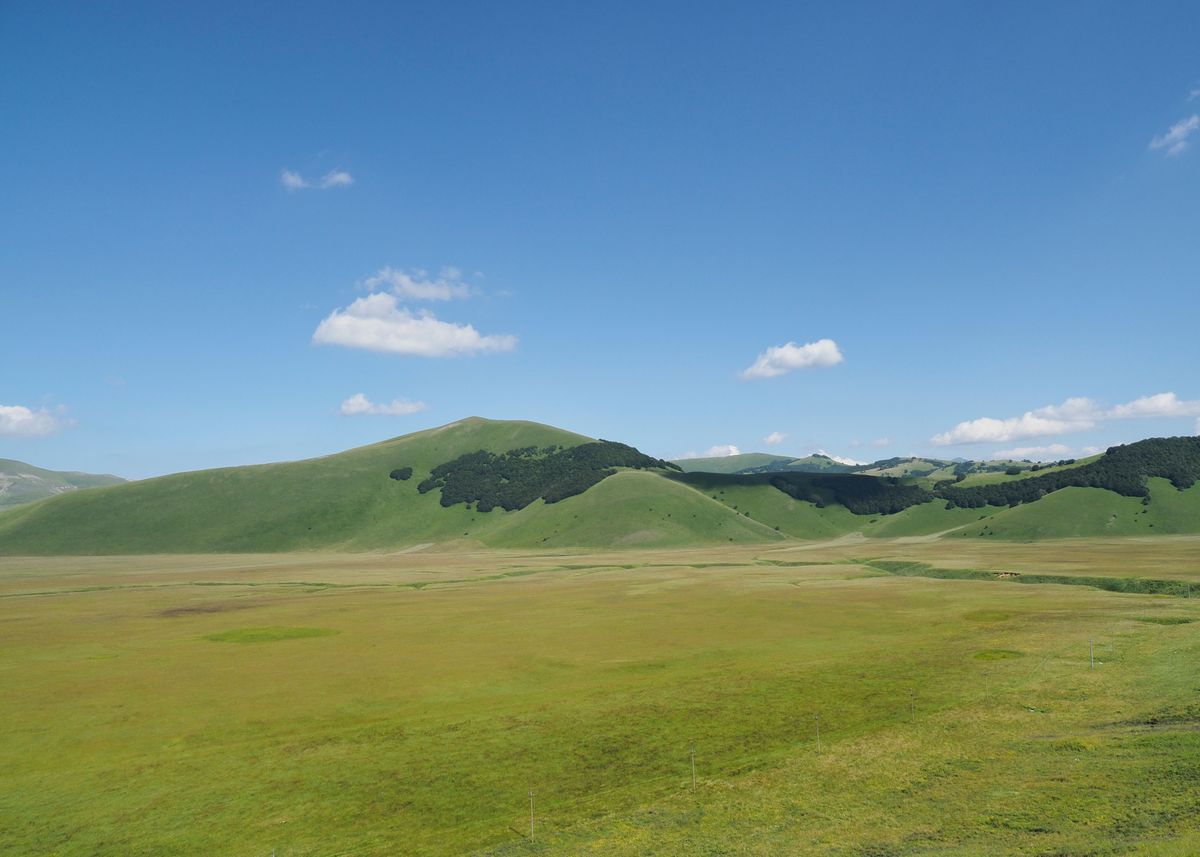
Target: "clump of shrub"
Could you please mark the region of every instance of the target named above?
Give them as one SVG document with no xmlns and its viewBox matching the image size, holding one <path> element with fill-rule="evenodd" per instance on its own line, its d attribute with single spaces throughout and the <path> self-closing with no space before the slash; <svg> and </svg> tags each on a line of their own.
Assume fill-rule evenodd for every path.
<svg viewBox="0 0 1200 857">
<path fill-rule="evenodd" d="M 413 475 L 413 471 L 412 467 L 403 467 L 401 468 L 393 469 L 388 476 L 392 479 L 399 481 L 407 481 Z"/>
</svg>

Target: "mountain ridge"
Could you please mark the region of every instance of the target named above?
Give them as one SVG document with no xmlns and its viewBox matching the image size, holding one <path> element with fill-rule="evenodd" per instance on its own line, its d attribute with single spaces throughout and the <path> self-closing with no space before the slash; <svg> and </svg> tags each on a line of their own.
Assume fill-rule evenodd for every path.
<svg viewBox="0 0 1200 857">
<path fill-rule="evenodd" d="M 668 546 L 821 538 L 852 533 L 883 537 L 946 534 L 950 537 L 1050 538 L 1077 534 L 1200 532 L 1200 438 L 1152 439 L 1112 449 L 1092 460 L 971 482 L 961 473 L 946 479 L 825 470 L 742 473 L 685 472 L 627 446 L 532 422 L 472 418 L 312 459 L 181 473 L 56 496 L 0 512 L 0 554 L 110 554 L 393 550 L 424 543 L 502 548 Z"/>
<path fill-rule="evenodd" d="M 0 510 L 39 500 L 67 492 L 124 483 L 125 479 L 109 474 L 96 474 L 78 471 L 55 471 L 13 459 L 0 459 Z"/>
<path fill-rule="evenodd" d="M 731 456 L 675 459 L 671 462 L 685 472 L 699 472 L 733 474 L 781 473 L 785 472 L 834 473 L 854 473 L 885 476 L 906 476 L 930 478 L 952 478 L 984 474 L 1027 475 L 1049 467 L 1073 464 L 1076 460 L 1070 459 L 1054 462 L 1039 462 L 1028 459 L 1001 459 L 976 461 L 963 459 L 945 460 L 917 456 L 895 457 L 868 462 L 849 463 L 824 453 L 817 452 L 806 456 L 796 457 L 764 453 L 739 453 Z"/>
</svg>

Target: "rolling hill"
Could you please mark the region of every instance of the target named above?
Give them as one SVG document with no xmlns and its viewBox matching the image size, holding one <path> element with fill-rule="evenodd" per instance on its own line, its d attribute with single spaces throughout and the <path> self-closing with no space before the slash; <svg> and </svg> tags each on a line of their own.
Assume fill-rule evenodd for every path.
<svg viewBox="0 0 1200 857">
<path fill-rule="evenodd" d="M 735 474 L 751 474 L 785 472 L 854 472 L 859 465 L 846 464 L 819 452 L 799 458 L 762 453 L 743 453 L 735 455 L 711 458 L 680 459 L 671 462 L 685 472 L 697 472 Z"/>
<path fill-rule="evenodd" d="M 119 484 L 126 481 L 118 476 L 93 474 L 78 472 L 62 472 L 43 469 L 16 460 L 0 459 L 0 509 L 31 502 L 75 490 Z"/>
<path fill-rule="evenodd" d="M 537 423 L 470 419 L 317 459 L 187 473 L 63 494 L 0 512 L 0 555 L 274 552 L 302 550 L 389 550 L 430 543 L 513 548 L 605 548 L 637 545 L 661 547 L 826 538 L 852 533 L 883 537 L 931 535 L 1024 540 L 1081 535 L 1200 533 L 1200 438 L 1153 439 L 1112 449 L 1095 459 L 988 481 L 877 476 L 861 472 L 768 470 L 749 473 L 688 472 L 620 443 L 601 441 Z"/>
<path fill-rule="evenodd" d="M 183 473 L 53 498 L 0 513 L 0 554 L 115 554 L 233 552 L 266 552 L 319 549 L 368 550 L 457 541 L 499 546 L 659 544 L 700 544 L 781 538 L 779 534 L 690 489 L 656 476 L 671 469 L 665 461 L 657 471 L 626 470 L 624 464 L 602 468 L 615 474 L 551 504 L 540 498 L 519 508 L 479 511 L 480 503 L 446 502 L 445 487 L 427 487 L 438 467 L 485 452 L 500 457 L 511 451 L 533 450 L 535 459 L 551 447 L 559 453 L 597 445 L 591 438 L 536 423 L 469 418 L 449 425 L 312 460 Z M 612 444 L 624 462 L 632 448 Z"/>
<path fill-rule="evenodd" d="M 758 468 L 774 465 L 783 466 L 794 460 L 791 456 L 782 456 L 765 453 L 744 453 L 727 456 L 677 459 L 672 462 L 685 472 L 702 472 L 730 474 L 756 472 Z"/>
</svg>

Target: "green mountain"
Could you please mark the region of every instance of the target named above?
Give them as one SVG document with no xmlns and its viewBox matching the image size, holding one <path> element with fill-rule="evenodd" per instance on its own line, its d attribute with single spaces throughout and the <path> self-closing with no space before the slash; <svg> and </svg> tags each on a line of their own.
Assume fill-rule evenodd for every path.
<svg viewBox="0 0 1200 857">
<path fill-rule="evenodd" d="M 908 457 L 881 460 L 854 468 L 853 472 L 869 475 L 904 477 L 920 477 L 927 478 L 934 477 L 951 478 L 955 476 L 955 463 L 943 460 Z M 965 464 L 973 469 L 980 466 L 983 462 L 966 462 Z"/>
<path fill-rule="evenodd" d="M 775 531 L 658 474 L 675 471 L 671 465 L 641 455 L 636 450 L 535 423 L 470 419 L 318 459 L 184 473 L 56 497 L 0 513 L 0 554 L 97 554 L 389 549 L 424 543 L 461 541 L 501 547 L 564 544 L 583 546 L 709 544 L 781 538 Z M 515 498 L 508 493 L 515 479 L 522 490 Z"/>
<path fill-rule="evenodd" d="M 16 460 L 0 459 L 0 509 L 31 502 L 67 492 L 88 488 L 119 484 L 125 481 L 119 477 L 108 475 L 99 475 L 77 472 L 61 472 L 42 469 Z"/>
<path fill-rule="evenodd" d="M 857 465 L 840 462 L 822 453 L 814 453 L 807 456 L 790 460 L 787 464 L 775 467 L 770 467 L 757 472 L 787 471 L 798 472 L 818 472 L 841 473 L 854 472 Z"/>
<path fill-rule="evenodd" d="M 725 457 L 680 459 L 671 462 L 685 472 L 696 472 L 734 474 L 749 474 L 783 472 L 854 472 L 857 466 L 841 463 L 826 455 L 817 453 L 800 458 L 762 453 L 744 453 Z"/>
<path fill-rule="evenodd" d="M 767 467 L 773 464 L 785 465 L 793 460 L 791 456 L 781 456 L 763 453 L 746 453 L 720 457 L 676 459 L 672 462 L 685 472 L 734 473 L 743 473 L 756 472 L 757 468 Z"/>
<path fill-rule="evenodd" d="M 960 474 L 939 480 L 823 470 L 738 473 L 688 472 L 629 447 L 534 423 L 470 419 L 318 459 L 187 473 L 68 493 L 0 512 L 0 554 L 110 554 L 319 550 L 388 550 L 429 543 L 515 548 L 587 548 L 703 545 L 834 537 L 850 533 L 884 537 L 942 534 L 948 538 L 1003 538 L 1019 540 L 1076 536 L 1200 532 L 1200 438 L 1153 439 L 1114 448 L 1096 458 L 973 482 Z"/>
</svg>

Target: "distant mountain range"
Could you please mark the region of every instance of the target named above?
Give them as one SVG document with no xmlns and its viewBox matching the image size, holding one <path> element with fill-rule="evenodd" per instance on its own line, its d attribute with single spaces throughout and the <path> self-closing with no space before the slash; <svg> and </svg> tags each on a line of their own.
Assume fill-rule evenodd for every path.
<svg viewBox="0 0 1200 857">
<path fill-rule="evenodd" d="M 537 423 L 470 419 L 317 459 L 184 473 L 81 491 L 59 488 L 59 495 L 0 511 L 0 554 L 92 554 L 322 550 L 391 550 L 426 544 L 527 548 L 664 547 L 829 538 L 857 532 L 866 537 L 926 536 L 1028 540 L 1074 536 L 1200 533 L 1200 438 L 1151 439 L 1118 447 L 1088 459 L 1044 465 L 1027 462 L 955 462 L 905 457 L 852 466 L 821 455 L 799 459 L 758 454 L 706 460 L 662 461 L 618 442 L 598 440 Z"/>
<path fill-rule="evenodd" d="M 723 457 L 679 459 L 672 462 L 686 472 L 703 472 L 747 475 L 751 474 L 793 472 L 824 473 L 854 473 L 879 476 L 921 477 L 939 479 L 975 474 L 1035 471 L 1053 465 L 1024 460 L 1005 460 L 971 461 L 961 459 L 945 460 L 916 457 L 895 457 L 867 463 L 851 464 L 821 453 L 816 453 L 800 458 L 763 453 L 745 453 Z M 1074 463 L 1074 458 L 1054 463 L 1061 465 Z"/>
<path fill-rule="evenodd" d="M 77 472 L 61 472 L 42 469 L 16 460 L 0 459 L 0 509 L 34 501 L 75 490 L 119 484 L 125 481 L 119 477 L 108 475 L 99 475 Z"/>
</svg>

